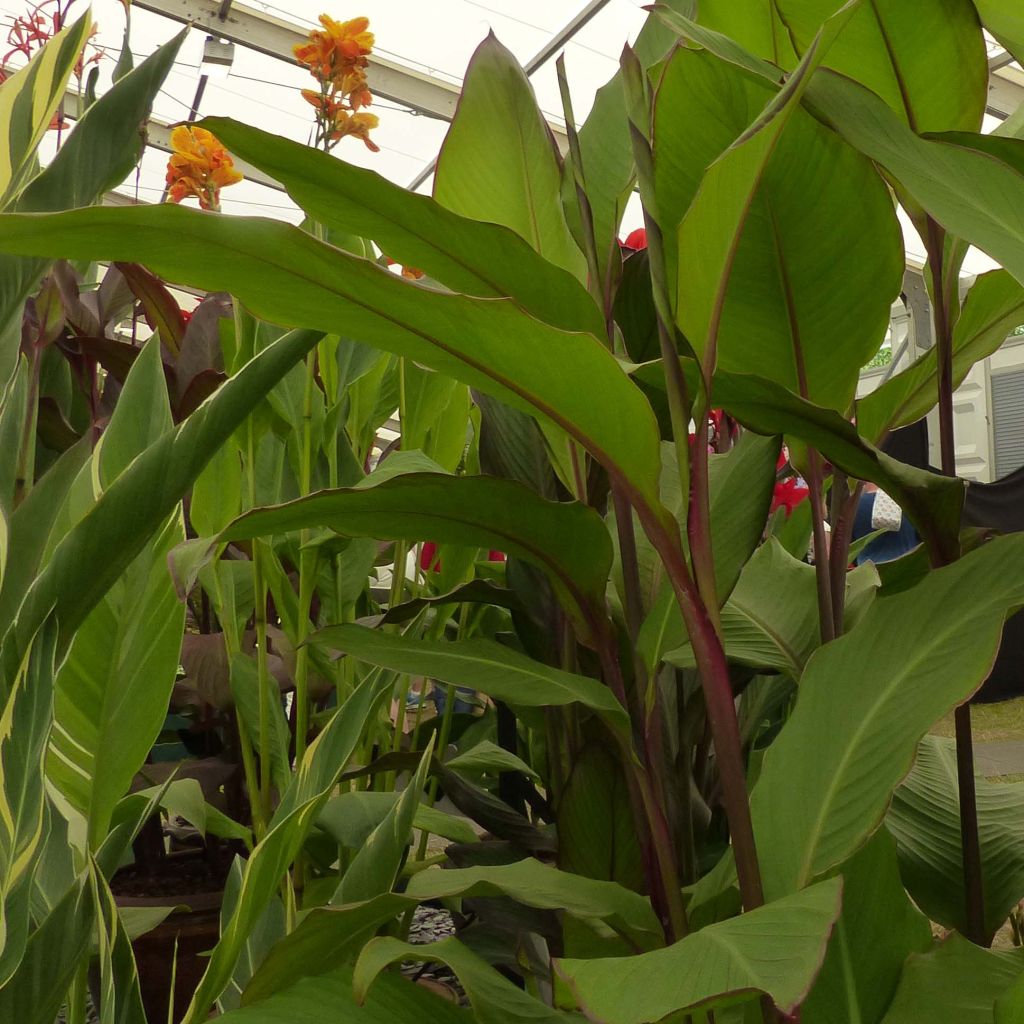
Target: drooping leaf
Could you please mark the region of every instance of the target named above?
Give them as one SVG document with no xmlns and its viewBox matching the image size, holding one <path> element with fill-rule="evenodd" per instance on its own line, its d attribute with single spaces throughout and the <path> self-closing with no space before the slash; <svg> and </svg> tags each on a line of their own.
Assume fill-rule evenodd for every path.
<svg viewBox="0 0 1024 1024">
<path fill-rule="evenodd" d="M 514 231 L 493 222 L 493 218 L 472 219 L 426 196 L 406 190 L 375 173 L 287 139 L 225 118 L 213 117 L 200 121 L 236 154 L 282 183 L 295 201 L 316 221 L 375 240 L 386 254 L 405 265 L 416 267 L 455 291 L 482 297 L 509 297 L 543 321 L 566 330 L 584 330 L 599 334 L 604 328 L 592 298 L 572 275 L 547 263 Z"/>
<path fill-rule="evenodd" d="M 957 130 L 979 131 L 987 97 L 988 75 L 986 47 L 972 0 L 922 0 L 910 5 L 897 0 L 874 0 L 860 5 L 823 61 L 823 65 L 858 81 L 876 93 L 918 133 Z M 822 21 L 840 7 L 843 0 L 777 0 L 775 5 L 799 54 L 812 43 Z"/>
<path fill-rule="evenodd" d="M 1024 587 L 1014 567 L 1024 564 L 1024 538 L 998 538 L 948 567 L 934 571 L 914 587 L 890 597 L 877 599 L 848 633 L 817 651 L 801 677 L 796 708 L 767 753 L 750 801 L 766 893 L 770 899 L 796 890 L 849 858 L 880 825 L 894 789 L 910 768 L 919 742 L 931 724 L 981 686 L 996 654 L 1005 615 L 1024 601 Z M 974 595 L 969 603 L 957 599 L 963 592 Z"/>
<path fill-rule="evenodd" d="M 385 975 L 364 1002 L 357 1002 L 353 992 L 353 967 L 345 965 L 328 974 L 302 980 L 264 1001 L 232 1011 L 217 1018 L 225 1024 L 292 1024 L 300 1020 L 307 1024 L 395 1024 L 407 1021 L 428 1021 L 432 1024 L 471 1024 L 473 1018 L 470 1012 L 402 978 Z"/>
<path fill-rule="evenodd" d="M 426 290 L 366 261 L 326 245 L 289 225 L 259 219 L 207 217 L 200 212 L 166 204 L 161 206 L 77 211 L 42 218 L 0 214 L 0 251 L 92 259 L 122 259 L 142 263 L 166 280 L 234 294 L 257 316 L 274 324 L 312 326 L 331 332 L 343 321 L 349 335 L 446 373 L 564 430 L 592 453 L 629 492 L 656 510 L 659 462 L 656 421 L 646 401 L 600 341 L 592 335 L 567 333 L 540 323 L 509 300 L 481 299 Z"/>
<path fill-rule="evenodd" d="M 491 33 L 478 47 L 466 71 L 457 111 L 439 154 L 434 185 L 434 197 L 443 207 L 473 219 L 507 225 L 550 262 L 576 274 L 582 274 L 583 258 L 568 229 L 560 199 L 560 162 L 556 144 L 536 101 L 529 79 L 512 54 Z"/>
<path fill-rule="evenodd" d="M 376 983 L 385 968 L 396 961 L 414 960 L 445 963 L 456 973 L 472 1005 L 475 1019 L 482 1024 L 511 1024 L 529 1021 L 551 1024 L 568 1020 L 583 1021 L 578 1015 L 566 1015 L 547 1006 L 538 999 L 518 987 L 454 937 L 422 945 L 414 945 L 391 937 L 378 937 L 366 945 L 360 953 L 353 974 L 353 985 L 357 999 L 364 1000 L 376 987 Z"/>
<path fill-rule="evenodd" d="M 60 649 L 65 649 L 79 625 L 145 545 L 159 525 L 163 523 L 213 453 L 226 440 L 283 371 L 302 358 L 321 336 L 315 332 L 295 331 L 249 363 L 172 433 L 164 434 L 132 463 L 107 489 L 85 517 L 61 540 L 43 572 L 33 581 L 15 624 L 7 629 L 0 650 L 0 678 L 5 694 L 24 654 L 25 646 L 50 610 L 56 608 L 61 631 Z"/>
<path fill-rule="evenodd" d="M 49 619 L 33 639 L 0 714 L 0 881 L 0 986 L 9 981 L 19 966 L 28 940 L 29 898 L 35 859 L 40 845 L 45 817 L 45 778 L 43 768 L 52 718 L 57 628 Z"/>
<path fill-rule="evenodd" d="M 92 27 L 91 16 L 87 13 L 48 40 L 26 67 L 8 77 L 0 86 L 0 136 L 4 141 L 0 158 L 0 209 L 9 205 L 25 182 L 26 175 L 30 172 L 38 146 L 47 130 L 63 96 L 65 87 Z"/>
<path fill-rule="evenodd" d="M 90 205 L 125 179 L 140 158 L 145 144 L 139 127 L 149 114 L 152 102 L 172 65 L 186 33 L 182 33 L 160 47 L 120 82 L 98 99 L 70 133 L 46 168 L 32 180 L 18 197 L 14 208 L 23 212 L 46 212 Z M 47 264 L 46 260 L 0 256 L 0 338 L 7 338 L 6 330 L 19 325 L 24 303 Z M 14 352 L 0 351 L 0 379 L 13 356 Z"/>
<path fill-rule="evenodd" d="M 399 797 L 396 793 L 380 792 L 365 790 L 353 790 L 334 797 L 325 805 L 318 820 L 318 825 L 331 835 L 339 844 L 356 849 L 362 846 L 373 830 L 386 816 Z M 471 843 L 478 841 L 478 837 L 467 819 L 421 803 L 415 810 L 413 821 L 415 827 L 458 843 Z"/>
<path fill-rule="evenodd" d="M 1024 972 L 1024 960 L 1019 949 L 993 951 L 975 945 L 953 933 L 935 951 L 912 956 L 904 968 L 899 987 L 882 1024 L 985 1024 L 993 1024 L 994 1004 Z"/>
<path fill-rule="evenodd" d="M 608 688 L 595 680 L 561 670 L 534 660 L 513 649 L 483 638 L 444 642 L 414 639 L 403 635 L 385 633 L 352 624 L 324 627 L 315 634 L 312 642 L 397 672 L 427 676 L 452 685 L 474 689 L 509 704 L 530 707 L 542 707 L 578 704 L 596 712 L 616 735 L 628 743 L 630 728 L 625 710 Z"/>
<path fill-rule="evenodd" d="M 626 958 L 556 961 L 556 970 L 566 981 L 589 1018 L 612 1024 L 645 1024 L 684 1010 L 724 1006 L 759 992 L 767 994 L 779 1009 L 790 1014 L 802 999 L 820 967 L 827 941 L 840 909 L 841 882 L 834 878 L 740 916 L 702 929 L 663 949 Z"/>
<path fill-rule="evenodd" d="M 374 485 L 320 492 L 279 506 L 248 512 L 226 528 L 217 539 L 217 543 L 314 527 L 327 527 L 348 536 L 368 536 L 384 540 L 430 541 L 494 549 L 520 557 L 546 572 L 583 630 L 592 634 L 598 626 L 611 556 L 611 545 L 604 522 L 583 504 L 549 502 L 519 484 L 496 478 L 472 476 L 457 477 L 438 473 L 405 473 Z"/>
<path fill-rule="evenodd" d="M 916 902 L 936 923 L 965 932 L 965 905 L 955 744 L 930 735 L 921 741 L 913 770 L 895 793 L 885 824 L 896 839 L 904 882 Z M 984 888 L 986 934 L 993 935 L 1024 896 L 1024 852 L 1018 839 L 1024 826 L 1024 783 L 994 783 L 978 778 L 976 788 Z"/>
<path fill-rule="evenodd" d="M 167 566 L 167 554 L 184 535 L 180 519 L 174 516 L 154 530 L 145 546 L 79 626 L 57 678 L 54 709 L 55 725 L 47 772 L 64 795 L 88 819 L 90 842 L 94 848 L 106 837 L 113 810 L 147 756 L 162 727 L 177 671 L 184 624 L 184 607 L 178 600 Z M 172 426 L 158 343 L 150 341 L 133 365 L 88 473 L 94 473 L 102 488 L 109 488 L 143 450 L 169 434 Z"/>
<path fill-rule="evenodd" d="M 879 1024 L 899 982 L 904 962 L 909 954 L 927 952 L 933 940 L 928 920 L 910 901 L 900 881 L 894 841 L 883 829 L 840 870 L 843 878 L 843 908 L 835 926 L 820 973 L 801 1009 L 801 1020 L 811 1024 Z"/>
<path fill-rule="evenodd" d="M 1024 289 L 1006 270 L 994 270 L 980 276 L 971 288 L 953 332 L 953 386 L 958 388 L 974 364 L 998 349 L 1010 332 L 1024 322 Z M 913 423 L 928 413 L 938 401 L 936 353 L 934 347 L 929 349 L 910 366 L 895 375 L 857 403 L 857 424 L 861 434 L 877 445 L 886 432 Z"/>
<path fill-rule="evenodd" d="M 903 274 L 903 253 L 891 198 L 872 165 L 800 108 L 800 98 L 815 69 L 853 15 L 849 5 L 831 19 L 780 92 L 708 52 L 678 49 L 659 86 L 655 115 L 655 169 L 659 211 L 666 234 L 678 230 L 678 264 L 669 259 L 668 273 L 678 279 L 677 310 L 678 324 L 703 362 L 739 372 L 758 366 L 759 372 L 824 405 L 843 411 L 851 401 L 859 371 L 881 343 Z M 699 104 L 687 100 L 696 92 L 704 98 Z M 856 271 L 844 262 L 855 253 Z"/>
<path fill-rule="evenodd" d="M 222 926 L 221 937 L 211 954 L 207 968 L 183 1017 L 183 1024 L 196 1024 L 207 1019 L 212 1004 L 229 984 L 249 936 L 277 891 L 282 878 L 293 862 L 359 742 L 368 720 L 390 683 L 390 679 L 365 681 L 339 709 L 326 727 L 308 748 L 274 814 L 268 831 L 246 863 L 234 912 Z"/>
</svg>

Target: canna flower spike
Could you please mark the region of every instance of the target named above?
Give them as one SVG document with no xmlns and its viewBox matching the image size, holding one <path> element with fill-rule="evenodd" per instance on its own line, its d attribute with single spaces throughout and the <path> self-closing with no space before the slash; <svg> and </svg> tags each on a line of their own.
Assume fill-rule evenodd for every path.
<svg viewBox="0 0 1024 1024">
<path fill-rule="evenodd" d="M 362 17 L 339 23 L 324 13 L 319 18 L 322 29 L 311 30 L 308 41 L 294 46 L 293 52 L 298 62 L 307 67 L 319 85 L 319 90 L 303 90 L 302 95 L 316 109 L 317 127 L 316 145 L 328 151 L 347 135 L 361 139 L 372 152 L 380 151 L 368 135 L 379 123 L 375 115 L 361 112 L 361 108 L 371 105 L 372 95 L 368 86 L 366 71 L 374 42 L 374 35 L 368 31 L 369 19 Z"/>
<path fill-rule="evenodd" d="M 198 199 L 201 209 L 219 211 L 221 188 L 240 182 L 244 176 L 234 168 L 231 156 L 215 136 L 205 129 L 191 125 L 180 125 L 172 131 L 170 140 L 173 152 L 168 162 L 166 179 L 169 201 L 179 203 L 190 196 Z"/>
</svg>

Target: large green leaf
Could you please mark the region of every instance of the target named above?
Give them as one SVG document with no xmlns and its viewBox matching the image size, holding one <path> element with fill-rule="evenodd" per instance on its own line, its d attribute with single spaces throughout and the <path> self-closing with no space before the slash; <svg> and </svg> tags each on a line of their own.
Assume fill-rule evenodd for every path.
<svg viewBox="0 0 1024 1024">
<path fill-rule="evenodd" d="M 873 0 L 860 6 L 824 60 L 824 65 L 861 82 L 887 102 L 916 131 L 979 130 L 987 98 L 988 72 L 986 49 L 978 17 L 971 0 L 916 0 L 911 5 L 902 0 Z M 822 21 L 842 5 L 843 0 L 773 0 L 799 54 L 811 44 Z"/>
<path fill-rule="evenodd" d="M 481 299 L 434 291 L 404 280 L 370 262 L 331 247 L 289 225 L 256 219 L 216 217 L 169 204 L 163 206 L 75 211 L 44 218 L 0 215 L 0 252 L 139 261 L 169 281 L 232 293 L 260 318 L 287 326 L 299 325 L 332 331 L 342 322 L 350 336 L 407 357 L 485 391 L 566 431 L 592 453 L 626 489 L 656 508 L 659 461 L 656 421 L 647 403 L 601 342 L 592 335 L 567 333 L 540 323 L 509 300 Z"/>
<path fill-rule="evenodd" d="M 363 682 L 335 714 L 327 726 L 308 748 L 271 821 L 269 830 L 255 848 L 246 863 L 233 914 L 222 924 L 220 940 L 211 953 L 207 968 L 184 1015 L 182 1024 L 197 1024 L 206 1020 L 213 1004 L 230 982 L 250 935 L 277 891 L 285 874 L 295 859 L 360 740 L 372 713 L 390 685 L 390 679 Z"/>
<path fill-rule="evenodd" d="M 140 126 L 148 116 L 152 102 L 172 65 L 185 36 L 184 32 L 153 52 L 134 70 L 97 100 L 64 140 L 61 147 L 45 169 L 27 185 L 12 208 L 24 212 L 49 212 L 90 205 L 125 179 L 140 158 L 144 148 L 144 141 Z M 47 265 L 47 260 L 0 256 L 0 339 L 7 337 L 5 328 L 13 327 L 16 336 L 24 302 Z M 0 380 L 13 354 L 14 345 L 11 352 L 0 350 Z"/>
<path fill-rule="evenodd" d="M 470 1012 L 433 994 L 423 987 L 391 975 L 382 978 L 365 1001 L 357 1002 L 353 994 L 353 969 L 350 964 L 319 977 L 303 979 L 286 990 L 258 1004 L 234 1010 L 216 1019 L 224 1024 L 294 1024 L 300 1020 L 305 1024 L 401 1024 L 412 1021 L 428 1021 L 432 1024 L 472 1024 L 473 1018 Z"/>
<path fill-rule="evenodd" d="M 994 270 L 980 276 L 971 288 L 953 331 L 953 386 L 958 388 L 974 364 L 998 349 L 1010 332 L 1024 322 L 1024 289 L 1006 270 Z M 895 375 L 857 403 L 857 425 L 860 432 L 875 444 L 880 443 L 886 432 L 918 421 L 936 405 L 938 392 L 936 351 L 932 346 L 910 366 Z"/>
<path fill-rule="evenodd" d="M 607 272 L 609 261 L 617 260 L 617 233 L 636 175 L 626 113 L 621 68 L 597 91 L 590 112 L 578 132 L 583 177 L 592 219 L 599 271 L 603 277 Z M 634 52 L 643 69 L 648 69 L 664 57 L 676 40 L 676 36 L 657 14 L 651 13 L 633 44 Z M 583 233 L 582 225 L 576 224 L 576 206 L 573 186 L 566 173 L 563 183 L 563 200 L 569 220 L 575 232 Z M 665 6 L 681 14 L 692 15 L 696 0 L 667 0 Z"/>
<path fill-rule="evenodd" d="M 54 711 L 55 723 L 48 773 L 71 804 L 88 819 L 90 844 L 97 846 L 106 835 L 114 807 L 126 792 L 161 730 L 176 675 L 184 625 L 184 607 L 178 599 L 167 567 L 168 552 L 185 536 L 179 516 L 174 516 L 155 530 L 145 546 L 99 602 L 89 612 L 76 633 L 57 677 Z M 171 431 L 172 424 L 158 342 L 154 339 L 145 347 L 131 369 L 114 412 L 86 474 L 94 474 L 103 489 L 110 486 L 137 455 Z"/>
<path fill-rule="evenodd" d="M 309 216 L 331 228 L 349 231 L 377 242 L 388 257 L 421 270 L 453 290 L 481 297 L 511 297 L 541 320 L 566 330 L 584 330 L 600 335 L 604 328 L 600 313 L 589 294 L 574 276 L 546 262 L 518 234 L 500 224 L 461 215 L 427 196 L 404 189 L 376 173 L 276 135 L 224 118 L 212 118 L 201 121 L 234 153 L 278 180 Z"/>
<path fill-rule="evenodd" d="M 703 0 L 699 5 L 698 17 L 701 24 L 734 40 L 750 51 L 782 68 L 793 68 L 797 63 L 797 58 L 787 29 L 780 16 L 778 3 L 765 3 L 761 0 Z"/>
<path fill-rule="evenodd" d="M 556 144 L 536 101 L 531 84 L 515 57 L 491 34 L 479 45 L 467 69 L 456 113 L 439 154 L 434 185 L 434 198 L 444 207 L 473 219 L 507 225 L 550 262 L 579 275 L 585 262 L 568 229 L 560 198 L 561 166 Z"/>
<path fill-rule="evenodd" d="M 391 891 L 396 881 L 411 840 L 415 813 L 422 796 L 433 752 L 435 736 L 431 736 L 416 771 L 412 773 L 401 796 L 379 824 L 375 827 L 348 866 L 330 901 L 336 905 L 368 900 Z"/>
<path fill-rule="evenodd" d="M 974 0 L 974 4 L 985 26 L 1000 43 L 1019 61 L 1024 58 L 1024 12 L 1014 0 Z"/>
<path fill-rule="evenodd" d="M 884 829 L 840 869 L 843 877 L 843 909 L 837 920 L 822 968 L 801 1010 L 801 1020 L 809 1024 L 878 1024 L 896 991 L 907 955 L 926 951 L 933 941 L 928 919 L 911 903 L 901 883 L 893 840 Z"/>
<path fill-rule="evenodd" d="M 413 876 L 406 889 L 406 895 L 422 901 L 455 897 L 479 897 L 506 896 L 528 906 L 560 911 L 583 920 L 604 921 L 639 948 L 648 948 L 659 943 L 663 932 L 648 899 L 614 882 L 587 878 L 548 866 L 531 857 L 512 864 L 472 868 L 422 871 Z"/>
<path fill-rule="evenodd" d="M 954 933 L 933 952 L 912 956 L 904 968 L 899 988 L 881 1024 L 993 1024 L 994 1004 L 1024 972 L 1024 957 L 1019 949 L 993 951 L 976 946 Z"/>
<path fill-rule="evenodd" d="M 657 944 L 661 931 L 647 899 L 611 882 L 596 881 L 558 870 L 530 858 L 511 864 L 475 868 L 420 871 L 412 877 L 404 894 L 386 893 L 364 902 L 315 908 L 292 933 L 275 947 L 248 987 L 242 1002 L 247 1005 L 261 1000 L 303 976 L 327 972 L 352 955 L 377 927 L 425 901 L 463 897 L 508 897 L 528 906 L 560 911 L 593 924 L 603 922 L 628 937 L 635 949 L 645 949 Z"/>
<path fill-rule="evenodd" d="M 328 527 L 346 536 L 368 536 L 383 540 L 429 541 L 494 549 L 526 560 L 547 573 L 566 607 L 590 634 L 599 631 L 606 584 L 611 565 L 611 543 L 603 520 L 583 503 L 558 503 L 544 499 L 523 485 L 494 477 L 467 476 L 459 477 L 436 473 L 406 473 L 370 486 L 324 491 L 281 505 L 245 513 L 218 536 L 217 543 L 315 527 Z"/>
<path fill-rule="evenodd" d="M 679 49 L 665 70 L 655 108 L 655 168 L 659 215 L 666 235 L 678 231 L 678 265 L 669 259 L 668 274 L 676 274 L 678 324 L 702 360 L 737 372 L 757 366 L 760 373 L 821 404 L 844 410 L 852 399 L 858 372 L 880 345 L 902 279 L 903 253 L 891 198 L 872 165 L 801 109 L 799 100 L 817 64 L 852 14 L 849 6 L 827 23 L 820 38 L 780 92 L 705 50 Z"/>
<path fill-rule="evenodd" d="M 1019 217 L 1024 178 L 1019 156 L 1024 150 L 1020 140 L 1001 139 L 986 143 L 987 136 L 956 133 L 948 138 L 918 137 L 883 101 L 857 83 L 828 70 L 820 70 L 808 87 L 806 101 L 849 142 L 885 169 L 927 213 L 953 235 L 979 247 L 1024 283 L 1024 228 Z M 1009 163 L 1006 154 L 1016 154 Z"/>
<path fill-rule="evenodd" d="M 451 938 L 422 945 L 414 945 L 391 937 L 379 937 L 367 944 L 358 957 L 353 975 L 353 984 L 357 999 L 363 1000 L 376 988 L 375 984 L 386 967 L 395 962 L 412 960 L 444 963 L 456 973 L 472 1005 L 475 1019 L 482 1024 L 513 1024 L 530 1021 L 551 1024 L 568 1020 L 583 1021 L 578 1015 L 566 1015 L 547 1006 L 538 999 L 518 987 L 455 938 Z"/>
<path fill-rule="evenodd" d="M 18 361 L 15 371 L 0 394 L 0 447 L 9 454 L 0 467 L 0 590 L 4 581 L 12 528 L 12 520 L 16 511 L 15 502 L 22 436 L 26 425 L 26 414 L 28 410 L 28 387 L 29 369 L 27 361 L 23 356 Z"/>
<path fill-rule="evenodd" d="M 326 627 L 314 634 L 313 642 L 397 672 L 430 677 L 452 685 L 474 689 L 506 703 L 528 707 L 542 707 L 578 704 L 596 712 L 621 739 L 629 743 L 630 723 L 625 710 L 608 688 L 596 680 L 564 671 L 534 660 L 515 650 L 488 639 L 476 638 L 449 642 L 418 640 L 399 634 L 385 633 L 360 626 L 345 624 Z"/>
<path fill-rule="evenodd" d="M 0 720 L 0 891 L 0 987 L 8 981 L 20 963 L 28 937 L 29 892 L 45 819 L 45 780 L 43 767 L 52 718 L 57 628 L 50 619 L 32 640 L 24 662 L 5 701 Z"/>
<path fill-rule="evenodd" d="M 899 594 L 877 599 L 847 634 L 821 648 L 810 660 L 802 676 L 795 710 L 766 754 L 750 801 L 766 894 L 771 899 L 800 888 L 849 858 L 880 825 L 893 791 L 911 767 L 919 741 L 932 723 L 969 697 L 985 680 L 997 650 L 1005 615 L 1024 600 L 1024 537 L 998 538 L 948 567 L 931 572 L 921 583 Z"/>
<path fill-rule="evenodd" d="M 802 1000 L 819 969 L 831 931 L 840 910 L 841 882 L 835 878 L 732 919 L 708 926 L 666 948 L 627 958 L 556 961 L 556 971 L 566 980 L 587 1017 L 611 1024 L 645 1024 L 684 1010 L 722 1006 L 739 1002 L 755 993 L 766 993 L 784 1013 L 791 1013 Z"/>
<path fill-rule="evenodd" d="M 47 130 L 64 94 L 65 87 L 92 27 L 91 16 L 87 12 L 73 24 L 54 35 L 24 68 L 7 78 L 0 86 L 0 136 L 5 142 L 0 148 L 0 209 L 9 205 L 31 171 L 38 147 Z"/>
<path fill-rule="evenodd" d="M 399 793 L 353 790 L 334 797 L 324 806 L 317 824 L 341 845 L 356 849 L 362 846 L 373 831 L 384 819 L 400 797 Z M 422 803 L 417 806 L 413 819 L 414 827 L 458 843 L 472 843 L 480 840 L 467 819 Z"/>
<path fill-rule="evenodd" d="M 722 604 L 728 600 L 745 566 L 761 539 L 776 478 L 776 464 L 781 442 L 779 438 L 746 432 L 728 453 L 710 455 L 708 469 L 712 552 L 715 568 L 716 595 Z M 637 646 L 648 667 L 653 668 L 669 647 L 677 647 L 686 640 L 681 614 L 659 560 L 655 566 L 662 581 L 660 589 L 639 631 Z M 663 472 L 663 481 L 669 477 L 668 472 Z M 667 507 L 676 507 L 666 500 Z"/>
<path fill-rule="evenodd" d="M 894 795 L 886 823 L 897 842 L 903 879 L 914 900 L 932 919 L 947 927 L 966 931 L 959 807 L 955 743 L 930 736 L 922 740 L 913 770 Z M 994 783 L 978 778 L 976 788 L 984 886 L 986 933 L 993 936 L 1024 895 L 1024 851 L 1019 840 L 1024 831 L 1024 783 Z"/>
<path fill-rule="evenodd" d="M 296 331 L 286 336 L 252 360 L 172 433 L 164 434 L 132 463 L 101 496 L 85 517 L 61 540 L 43 571 L 34 580 L 14 624 L 8 627 L 0 649 L 0 685 L 6 694 L 30 640 L 50 610 L 56 609 L 61 635 L 59 649 L 65 650 L 79 626 L 171 513 L 213 452 L 225 442 L 282 374 L 309 351 L 321 336 L 316 332 Z"/>
</svg>

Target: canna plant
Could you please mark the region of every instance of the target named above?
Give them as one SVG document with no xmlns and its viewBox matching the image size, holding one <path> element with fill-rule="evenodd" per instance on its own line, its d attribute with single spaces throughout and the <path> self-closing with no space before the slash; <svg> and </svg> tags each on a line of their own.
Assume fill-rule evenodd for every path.
<svg viewBox="0 0 1024 1024">
<path fill-rule="evenodd" d="M 47 694 L 89 629 L 88 609 L 109 597 L 143 551 L 166 551 L 186 491 L 195 539 L 172 554 L 178 586 L 212 608 L 229 650 L 229 681 L 247 738 L 252 850 L 231 869 L 219 939 L 183 1020 L 196 1024 L 218 1005 L 227 1021 L 416 1019 L 660 1021 L 1010 1021 L 1020 1004 L 1021 957 L 985 948 L 1024 890 L 999 826 L 1014 821 L 1014 802 L 974 788 L 967 700 L 986 678 L 1007 613 L 1023 604 L 1020 539 L 961 536 L 950 432 L 952 387 L 1024 317 L 1024 250 L 1015 211 L 1024 197 L 1017 138 L 980 134 L 988 71 L 982 27 L 1018 47 L 1009 3 L 717 2 L 660 4 L 577 130 L 563 70 L 568 153 L 556 148 L 521 68 L 493 37 L 478 48 L 438 163 L 433 198 L 410 193 L 328 154 L 320 106 L 319 151 L 219 117 L 196 127 L 280 182 L 308 215 L 310 230 L 174 207 L 0 213 L 0 250 L 20 265 L 56 258 L 137 263 L 165 281 L 235 297 L 225 383 L 178 426 L 155 421 L 92 504 L 26 575 L 1 649 L 11 742 L 43 754 L 52 727 Z M 5 864 L 5 909 L 14 946 L 0 1000 L 14 1011 L 44 969 L 59 999 L 87 955 L 87 942 L 48 962 L 41 951 L 85 901 L 101 923 L 106 1005 L 136 1015 L 124 921 L 101 899 L 111 863 L 150 806 L 119 802 L 90 840 L 88 863 L 55 894 L 50 871 L 25 867 L 41 821 L 64 821 L 63 805 L 4 776 L 5 799 L 20 799 Z M 925 239 L 937 346 L 868 399 L 854 402 L 858 373 L 879 348 L 904 271 L 897 202 Z M 852 514 L 864 481 L 883 487 L 917 525 L 923 547 L 889 566 L 848 571 Z M 477 691 L 487 708 L 477 720 L 456 722 L 451 700 L 438 722 L 385 707 L 413 678 Z M 888 433 L 939 406 L 944 474 L 905 467 L 879 450 Z M 418 947 L 405 941 L 413 908 L 436 899 L 461 907 L 468 924 L 456 937 Z M 448 1005 L 389 969 L 407 960 L 447 963 L 467 993 L 469 1008 Z M 768 517 L 782 442 L 810 489 L 806 516 Z M 633 188 L 641 198 L 648 248 L 625 255 L 616 237 Z M 269 668 L 278 650 L 295 661 L 295 724 L 289 731 Z M 959 299 L 959 268 L 971 243 L 1003 264 Z M 402 447 L 366 473 L 373 432 L 398 407 Z M 438 546 L 441 569 L 405 577 L 406 552 L 425 541 Z M 956 750 L 923 740 L 931 724 L 957 706 Z M 387 601 L 375 600 L 367 580 L 378 558 L 395 566 Z M 154 394 L 159 361 L 152 346 L 134 361 Z M 441 793 L 484 830 L 484 838 L 434 804 Z M 923 913 L 963 932 L 937 944 Z M 442 856 L 415 837 L 414 828 L 452 841 Z M 18 375 L 5 392 L 5 411 L 27 401 Z M 253 619 L 256 658 L 246 657 L 240 635 Z M 389 273 L 377 251 L 425 276 Z M 10 533 L 31 495 L 3 518 Z"/>
</svg>

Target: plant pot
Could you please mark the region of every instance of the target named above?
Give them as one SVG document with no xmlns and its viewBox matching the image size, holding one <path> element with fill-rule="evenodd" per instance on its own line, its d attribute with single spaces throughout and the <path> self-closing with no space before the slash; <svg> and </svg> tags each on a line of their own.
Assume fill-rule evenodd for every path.
<svg viewBox="0 0 1024 1024">
<path fill-rule="evenodd" d="M 176 909 L 157 927 L 135 939 L 132 944 L 138 971 L 142 1000 L 149 1024 L 164 1024 L 168 1019 L 172 976 L 174 980 L 174 1023 L 180 1021 L 209 962 L 207 955 L 219 938 L 222 892 L 182 894 L 177 901 L 188 909 Z M 116 896 L 118 908 L 167 906 L 167 896 L 151 897 Z"/>
</svg>

